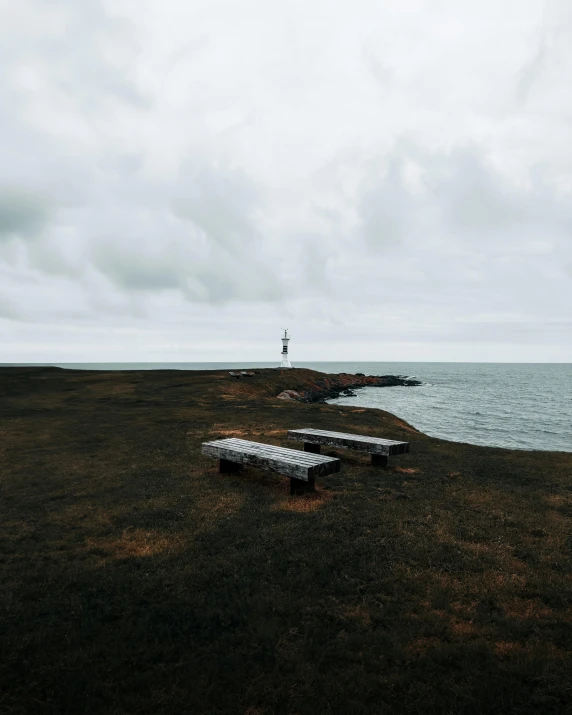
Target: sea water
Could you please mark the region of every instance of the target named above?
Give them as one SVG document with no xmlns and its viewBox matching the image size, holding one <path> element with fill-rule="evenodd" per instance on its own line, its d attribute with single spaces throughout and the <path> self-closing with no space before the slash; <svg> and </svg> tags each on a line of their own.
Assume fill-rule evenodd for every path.
<svg viewBox="0 0 572 715">
<path fill-rule="evenodd" d="M 481 363 L 295 362 L 294 367 L 305 367 L 329 373 L 363 373 L 367 375 L 400 375 L 415 378 L 423 383 L 418 387 L 366 387 L 358 390 L 355 397 L 339 397 L 330 403 L 383 409 L 400 417 L 428 435 L 473 444 L 511 448 L 562 451 L 572 451 L 572 363 L 537 364 Z M 169 369 L 197 370 L 212 369 L 238 369 L 276 367 L 275 363 L 86 363 L 57 365 L 65 368 L 114 370 Z"/>
<path fill-rule="evenodd" d="M 384 388 L 368 387 L 358 390 L 355 397 L 334 399 L 333 403 L 379 408 L 397 415 L 428 435 L 472 444 L 512 448 L 560 451 L 572 451 L 572 364 L 425 363 L 379 363 L 375 365 L 363 363 L 361 371 L 367 374 L 400 374 L 415 378 L 423 383 L 418 387 L 392 387 Z"/>
</svg>

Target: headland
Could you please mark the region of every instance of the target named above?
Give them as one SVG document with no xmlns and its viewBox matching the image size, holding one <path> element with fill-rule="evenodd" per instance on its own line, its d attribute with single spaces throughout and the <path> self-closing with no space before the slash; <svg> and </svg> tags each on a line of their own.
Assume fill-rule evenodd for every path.
<svg viewBox="0 0 572 715">
<path fill-rule="evenodd" d="M 319 403 L 334 391 L 361 388 L 360 376 L 326 375 L 309 370 L 265 370 L 237 379 L 222 371 L 76 371 L 53 368 L 4 368 L 0 370 L 0 426 L 2 457 L 0 500 L 0 616 L 3 656 L 0 666 L 0 703 L 5 713 L 299 713 L 562 713 L 569 706 L 572 626 L 571 572 L 572 453 L 509 451 L 430 438 L 385 411 Z M 366 454 L 334 449 L 324 451 L 342 459 L 342 471 L 317 481 L 316 493 L 291 498 L 287 478 L 249 468 L 239 475 L 219 475 L 216 463 L 199 452 L 203 441 L 233 436 L 296 449 L 285 433 L 296 427 L 313 427 L 409 441 L 411 453 L 394 458 L 388 468 L 372 467 Z M 278 399 L 287 390 L 299 395 Z"/>
</svg>

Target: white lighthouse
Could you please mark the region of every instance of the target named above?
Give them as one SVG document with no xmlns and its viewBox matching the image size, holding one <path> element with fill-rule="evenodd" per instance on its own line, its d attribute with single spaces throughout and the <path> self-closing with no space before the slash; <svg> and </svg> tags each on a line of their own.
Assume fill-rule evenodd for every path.
<svg viewBox="0 0 572 715">
<path fill-rule="evenodd" d="M 282 338 L 283 347 L 282 350 L 281 361 L 280 368 L 290 368 L 292 367 L 288 358 L 288 345 L 289 339 L 287 329 L 284 330 L 284 335 Z"/>
</svg>

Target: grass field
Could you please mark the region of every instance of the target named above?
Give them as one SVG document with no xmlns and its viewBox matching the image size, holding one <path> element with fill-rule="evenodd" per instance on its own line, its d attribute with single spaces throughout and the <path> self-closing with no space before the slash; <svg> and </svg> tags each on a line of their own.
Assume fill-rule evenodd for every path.
<svg viewBox="0 0 572 715">
<path fill-rule="evenodd" d="M 4 714 L 184 714 L 293 715 L 383 713 L 572 713 L 572 453 L 524 452 L 470 446 L 427 437 L 384 411 L 276 400 L 281 389 L 310 387 L 319 375 L 308 370 L 266 371 L 249 379 L 235 380 L 222 372 L 78 372 L 47 368 L 5 368 L 0 371 L 0 712 Z M 317 493 L 291 498 L 287 478 L 249 468 L 240 475 L 219 475 L 215 461 L 200 455 L 200 442 L 231 435 L 301 449 L 285 438 L 287 428 L 317 427 L 410 441 L 411 454 L 391 458 L 389 468 L 370 467 L 367 455 L 328 448 L 323 453 L 342 457 L 342 472 L 317 481 Z"/>
</svg>

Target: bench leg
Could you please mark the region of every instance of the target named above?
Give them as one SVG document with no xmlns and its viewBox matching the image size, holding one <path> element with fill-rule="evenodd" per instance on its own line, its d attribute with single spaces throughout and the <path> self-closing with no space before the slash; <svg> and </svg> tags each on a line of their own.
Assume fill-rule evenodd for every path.
<svg viewBox="0 0 572 715">
<path fill-rule="evenodd" d="M 320 444 L 316 444 L 305 442 L 304 443 L 304 451 L 307 452 L 313 453 L 320 454 Z"/>
<path fill-rule="evenodd" d="M 307 482 L 302 480 L 290 477 L 290 495 L 301 495 L 306 493 L 315 491 L 315 482 L 314 478 L 310 478 Z"/>
<path fill-rule="evenodd" d="M 371 464 L 375 466 L 388 466 L 388 456 L 384 455 L 372 454 L 371 457 Z"/>
<path fill-rule="evenodd" d="M 242 467 L 241 463 L 237 463 L 221 458 L 219 462 L 219 473 L 235 473 L 240 471 Z"/>
</svg>

